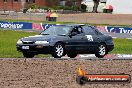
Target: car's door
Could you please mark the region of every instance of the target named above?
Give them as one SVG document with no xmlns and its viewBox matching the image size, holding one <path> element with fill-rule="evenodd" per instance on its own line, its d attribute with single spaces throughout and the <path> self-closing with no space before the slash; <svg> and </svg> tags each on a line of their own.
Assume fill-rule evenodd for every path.
<svg viewBox="0 0 132 88">
<path fill-rule="evenodd" d="M 85 48 L 84 47 L 85 41 L 85 37 L 84 33 L 81 28 L 77 27 L 75 30 L 73 27 L 73 31 L 72 29 L 71 34 L 72 34 L 74 31 L 75 35 L 72 35 L 69 37 L 70 42 L 69 42 L 71 46 L 72 50 L 73 49 L 78 53 L 82 52 L 82 50 L 83 52 Z"/>
<path fill-rule="evenodd" d="M 98 33 L 93 27 L 89 26 L 83 26 L 82 28 L 84 32 L 85 36 L 84 40 L 85 38 L 85 48 L 87 49 L 86 53 L 87 51 L 90 52 L 95 52 L 97 50 L 100 39 L 100 35 L 99 37 Z"/>
</svg>

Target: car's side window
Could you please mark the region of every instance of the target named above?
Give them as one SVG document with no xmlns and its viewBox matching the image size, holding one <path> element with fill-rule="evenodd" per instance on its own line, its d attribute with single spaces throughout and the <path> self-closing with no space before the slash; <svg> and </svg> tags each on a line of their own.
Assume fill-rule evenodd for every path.
<svg viewBox="0 0 132 88">
<path fill-rule="evenodd" d="M 95 31 L 96 30 L 92 29 L 92 27 L 88 26 L 84 26 L 82 27 L 85 34 L 95 35 Z"/>
<path fill-rule="evenodd" d="M 76 32 L 77 35 L 82 35 L 83 33 L 82 28 L 80 27 L 76 27 L 74 28 L 73 28 L 72 32 Z"/>
<path fill-rule="evenodd" d="M 102 34 L 99 30 L 94 27 L 92 27 L 94 30 L 96 35 L 101 35 Z"/>
</svg>

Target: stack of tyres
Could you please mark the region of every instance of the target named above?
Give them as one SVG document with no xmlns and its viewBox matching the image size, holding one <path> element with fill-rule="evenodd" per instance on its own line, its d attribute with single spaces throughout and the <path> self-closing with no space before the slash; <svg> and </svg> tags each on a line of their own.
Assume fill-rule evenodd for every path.
<svg viewBox="0 0 132 88">
<path fill-rule="evenodd" d="M 103 9 L 103 13 L 112 13 L 113 11 L 113 6 L 109 5 L 108 5 Z"/>
</svg>

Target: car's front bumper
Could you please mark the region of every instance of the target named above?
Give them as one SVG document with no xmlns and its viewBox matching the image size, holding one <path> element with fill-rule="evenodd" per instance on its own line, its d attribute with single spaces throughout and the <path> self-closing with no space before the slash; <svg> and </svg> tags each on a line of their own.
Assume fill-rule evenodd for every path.
<svg viewBox="0 0 132 88">
<path fill-rule="evenodd" d="M 108 52 L 112 51 L 114 49 L 114 45 L 107 45 L 107 48 Z"/>
<path fill-rule="evenodd" d="M 48 54 L 52 53 L 53 47 L 48 45 L 40 45 L 28 44 L 29 45 L 25 44 L 27 45 L 23 44 L 19 45 L 18 44 L 16 45 L 17 51 L 24 52 L 30 52 L 38 54 Z M 24 45 L 25 47 L 28 46 L 30 48 L 24 49 L 22 48 Z"/>
</svg>

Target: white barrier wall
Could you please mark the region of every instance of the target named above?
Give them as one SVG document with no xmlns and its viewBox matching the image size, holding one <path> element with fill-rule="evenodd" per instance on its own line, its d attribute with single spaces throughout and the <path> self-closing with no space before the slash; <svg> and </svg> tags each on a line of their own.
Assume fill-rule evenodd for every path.
<svg viewBox="0 0 132 88">
<path fill-rule="evenodd" d="M 132 0 L 107 0 L 107 5 L 112 5 L 114 9 L 113 12 L 113 13 L 122 14 L 132 14 Z"/>
<path fill-rule="evenodd" d="M 82 3 L 83 5 L 84 3 L 87 7 L 86 11 L 87 9 L 87 12 L 92 12 L 93 11 L 93 7 L 94 5 L 93 0 L 83 0 Z M 101 2 L 106 2 L 106 0 L 100 0 L 100 2 L 97 10 L 99 11 L 97 12 L 103 12 L 103 8 L 107 5 L 106 4 Z"/>
</svg>

